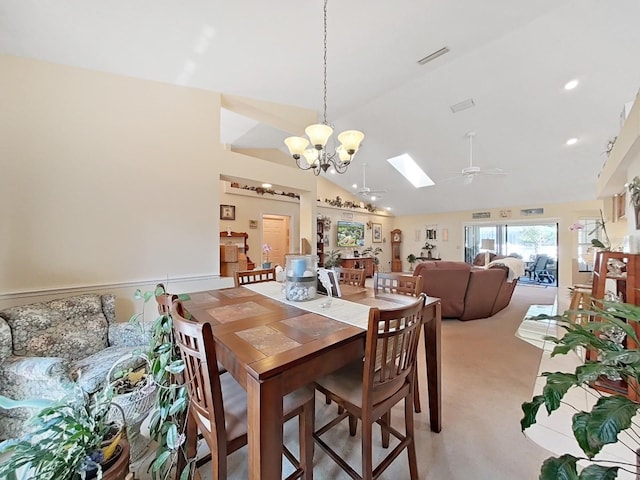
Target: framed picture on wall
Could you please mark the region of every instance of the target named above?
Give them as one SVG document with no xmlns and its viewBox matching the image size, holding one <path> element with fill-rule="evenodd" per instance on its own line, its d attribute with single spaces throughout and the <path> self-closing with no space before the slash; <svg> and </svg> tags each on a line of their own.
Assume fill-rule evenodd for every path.
<svg viewBox="0 0 640 480">
<path fill-rule="evenodd" d="M 220 205 L 220 219 L 223 220 L 235 220 L 235 206 L 233 205 Z"/>
<path fill-rule="evenodd" d="M 377 223 L 373 223 L 372 226 L 372 243 L 382 243 L 382 225 Z"/>
</svg>

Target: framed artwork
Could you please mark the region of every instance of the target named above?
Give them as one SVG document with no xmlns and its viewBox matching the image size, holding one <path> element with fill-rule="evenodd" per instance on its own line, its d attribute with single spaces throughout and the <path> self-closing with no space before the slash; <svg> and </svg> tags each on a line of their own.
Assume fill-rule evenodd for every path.
<svg viewBox="0 0 640 480">
<path fill-rule="evenodd" d="M 223 220 L 235 220 L 235 206 L 233 205 L 220 205 L 220 219 Z"/>
<path fill-rule="evenodd" d="M 372 243 L 382 243 L 382 224 L 374 223 L 372 225 Z"/>
<path fill-rule="evenodd" d="M 249 220 L 249 228 L 253 229 L 257 229 L 258 228 L 258 224 L 257 220 Z"/>
</svg>

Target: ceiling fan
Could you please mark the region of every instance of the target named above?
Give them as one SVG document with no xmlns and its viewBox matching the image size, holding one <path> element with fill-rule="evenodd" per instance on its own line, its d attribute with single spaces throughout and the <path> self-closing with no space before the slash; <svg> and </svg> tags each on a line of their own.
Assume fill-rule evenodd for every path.
<svg viewBox="0 0 640 480">
<path fill-rule="evenodd" d="M 472 131 L 465 134 L 469 139 L 469 166 L 464 168 L 458 172 L 450 172 L 456 174 L 457 176 L 452 178 L 462 178 L 464 184 L 471 184 L 477 175 L 505 175 L 508 173 L 499 168 L 481 169 L 479 166 L 473 165 L 473 139 L 477 133 Z"/>
<path fill-rule="evenodd" d="M 369 199 L 369 200 L 374 201 L 382 196 L 386 193 L 386 190 L 378 189 L 372 189 L 366 186 L 366 168 L 367 164 L 363 162 L 363 181 L 362 186 L 352 193 L 355 195 Z"/>
</svg>

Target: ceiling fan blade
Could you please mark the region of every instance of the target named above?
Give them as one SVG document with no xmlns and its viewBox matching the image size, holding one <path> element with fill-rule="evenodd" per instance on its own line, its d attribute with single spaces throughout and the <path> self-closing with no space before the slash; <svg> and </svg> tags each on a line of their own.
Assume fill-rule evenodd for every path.
<svg viewBox="0 0 640 480">
<path fill-rule="evenodd" d="M 490 168 L 488 169 L 482 169 L 479 173 L 483 175 L 506 175 L 509 173 L 499 168 Z"/>
</svg>

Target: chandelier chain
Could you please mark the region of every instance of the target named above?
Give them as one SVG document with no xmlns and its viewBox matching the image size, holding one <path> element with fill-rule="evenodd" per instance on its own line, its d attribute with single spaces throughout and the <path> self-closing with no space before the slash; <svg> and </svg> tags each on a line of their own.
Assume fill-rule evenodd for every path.
<svg viewBox="0 0 640 480">
<path fill-rule="evenodd" d="M 327 6 L 328 0 L 324 0 L 324 26 L 323 59 L 323 65 L 324 69 L 323 74 L 324 81 L 323 114 L 324 114 L 323 121 L 324 125 L 328 125 L 327 118 Z"/>
</svg>

